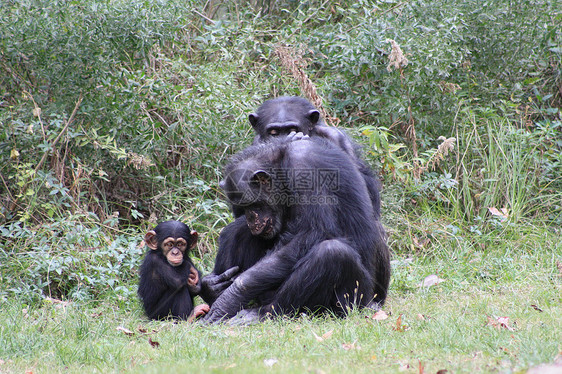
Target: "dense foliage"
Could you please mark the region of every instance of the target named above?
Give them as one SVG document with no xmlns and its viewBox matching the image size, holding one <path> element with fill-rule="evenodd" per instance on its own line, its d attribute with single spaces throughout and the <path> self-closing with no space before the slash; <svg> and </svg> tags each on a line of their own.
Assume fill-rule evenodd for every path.
<svg viewBox="0 0 562 374">
<path fill-rule="evenodd" d="M 57 1 L 4 1 L 0 9 L 0 280 L 0 298 L 18 294 L 33 300 L 45 296 L 91 298 L 109 291 L 128 297 L 135 289 L 123 285 L 134 280 L 142 248 L 137 246 L 141 231 L 158 221 L 169 218 L 183 219 L 205 235 L 196 255 L 205 271 L 211 266 L 218 231 L 231 217 L 217 186 L 227 157 L 251 142 L 252 133 L 246 116 L 264 100 L 277 95 L 320 95 L 332 123 L 346 128 L 364 145 L 365 156 L 381 174 L 385 187 L 385 213 L 394 252 L 425 250 L 419 241 L 440 234 L 415 217 L 427 216 L 447 222 L 448 228 L 476 236 L 535 221 L 552 228 L 562 225 L 562 8 L 557 1 L 523 1 L 493 0 L 477 4 L 471 1 L 305 1 L 210 2 L 200 1 Z M 292 65 L 311 80 L 303 83 L 287 66 L 279 49 L 289 47 Z M 407 60 L 389 67 L 393 41 Z"/>
</svg>

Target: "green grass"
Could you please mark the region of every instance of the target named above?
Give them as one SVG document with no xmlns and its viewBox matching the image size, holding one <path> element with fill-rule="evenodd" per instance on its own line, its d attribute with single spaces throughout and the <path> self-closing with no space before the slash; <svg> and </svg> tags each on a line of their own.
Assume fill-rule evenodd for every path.
<svg viewBox="0 0 562 374">
<path fill-rule="evenodd" d="M 65 305 L 47 301 L 35 306 L 22 305 L 17 299 L 3 299 L 0 315 L 0 372 L 125 372 L 160 373 L 194 371 L 199 372 L 326 372 L 418 372 L 420 363 L 428 374 L 445 368 L 451 372 L 519 372 L 538 364 L 552 362 L 562 348 L 562 264 L 562 241 L 559 232 L 521 225 L 490 236 L 472 237 L 468 235 L 434 241 L 426 256 L 414 256 L 410 262 L 396 256 L 389 297 L 384 309 L 389 315 L 388 320 L 376 321 L 369 318 L 374 313 L 366 311 L 354 312 L 346 319 L 303 316 L 293 320 L 275 320 L 247 327 L 201 326 L 197 324 L 147 321 L 136 299 L 108 295 L 105 299 L 89 303 L 71 302 Z M 446 281 L 428 288 L 419 288 L 418 284 L 430 274 L 437 274 Z M 508 317 L 511 330 L 488 325 L 488 317 Z M 125 328 L 135 333 L 132 337 L 117 328 Z M 159 343 L 159 347 L 152 347 L 149 340 Z M 321 342 L 316 338 L 330 332 Z M 396 329 L 399 315 L 402 329 Z M 133 291 L 136 284 L 127 284 Z"/>
</svg>

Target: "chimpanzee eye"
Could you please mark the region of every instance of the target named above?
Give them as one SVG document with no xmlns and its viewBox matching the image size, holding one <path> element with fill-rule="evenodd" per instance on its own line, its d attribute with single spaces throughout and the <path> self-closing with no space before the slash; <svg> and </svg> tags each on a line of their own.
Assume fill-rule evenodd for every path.
<svg viewBox="0 0 562 374">
<path fill-rule="evenodd" d="M 279 133 L 280 132 L 276 129 L 271 129 L 268 131 L 269 135 L 273 136 L 277 136 Z"/>
</svg>

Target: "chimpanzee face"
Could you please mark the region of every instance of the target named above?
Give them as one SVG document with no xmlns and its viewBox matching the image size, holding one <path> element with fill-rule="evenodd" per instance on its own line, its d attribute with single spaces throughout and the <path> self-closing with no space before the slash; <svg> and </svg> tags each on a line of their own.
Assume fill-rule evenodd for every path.
<svg viewBox="0 0 562 374">
<path fill-rule="evenodd" d="M 185 253 L 187 249 L 187 241 L 182 238 L 178 238 L 168 237 L 161 242 L 161 249 L 169 264 L 173 266 L 178 266 L 182 264 L 184 260 Z"/>
<path fill-rule="evenodd" d="M 306 136 L 309 132 L 308 126 L 305 126 L 293 120 L 292 121 L 282 122 L 277 122 L 269 123 L 264 126 L 265 131 L 262 138 L 276 137 L 281 136 L 286 136 L 293 132 L 303 132 Z"/>
<path fill-rule="evenodd" d="M 241 165 L 243 167 L 230 170 L 225 180 L 221 182 L 221 186 L 232 204 L 238 208 L 244 210 L 248 227 L 253 235 L 262 237 L 266 239 L 270 239 L 278 235 L 282 226 L 283 207 L 278 202 L 275 198 L 279 191 L 276 191 L 272 183 L 272 177 L 269 172 L 262 170 L 253 171 Z"/>
<path fill-rule="evenodd" d="M 148 247 L 155 251 L 159 251 L 163 254 L 170 265 L 175 267 L 179 266 L 187 259 L 189 250 L 195 246 L 197 242 L 198 235 L 196 231 L 190 231 L 188 226 L 178 221 L 167 221 L 159 224 L 155 229 L 148 232 L 145 236 L 145 241 Z"/>
<path fill-rule="evenodd" d="M 297 133 L 300 132 L 306 135 L 310 134 L 318 123 L 320 117 L 319 113 L 306 99 L 295 97 L 284 97 L 266 101 L 258 110 L 258 111 L 249 115 L 249 120 L 261 140 L 265 141 L 271 138 L 276 137 L 286 136 L 293 132 Z"/>
</svg>

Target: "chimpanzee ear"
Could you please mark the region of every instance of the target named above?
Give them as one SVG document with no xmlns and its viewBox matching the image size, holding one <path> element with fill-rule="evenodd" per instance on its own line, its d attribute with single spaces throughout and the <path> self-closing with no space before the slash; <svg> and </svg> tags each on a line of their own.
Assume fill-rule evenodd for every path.
<svg viewBox="0 0 562 374">
<path fill-rule="evenodd" d="M 190 247 L 190 249 L 192 249 L 196 246 L 198 239 L 198 233 L 194 230 L 192 230 L 190 234 L 191 234 L 191 241 L 189 245 Z"/>
<path fill-rule="evenodd" d="M 271 175 L 267 172 L 263 170 L 257 170 L 259 171 L 255 171 L 250 180 L 250 183 L 259 186 L 270 186 L 271 184 Z"/>
<path fill-rule="evenodd" d="M 316 124 L 318 121 L 320 117 L 320 114 L 318 110 L 312 109 L 314 110 L 310 110 L 307 114 L 307 117 L 312 124 Z"/>
<path fill-rule="evenodd" d="M 254 129 L 257 125 L 257 124 L 259 117 L 257 113 L 253 113 L 249 114 L 249 120 L 253 128 L 254 126 Z"/>
<path fill-rule="evenodd" d="M 145 236 L 144 240 L 147 246 L 152 250 L 157 250 L 158 247 L 157 236 L 156 232 L 154 230 L 150 230 L 152 231 L 147 232 Z"/>
</svg>

